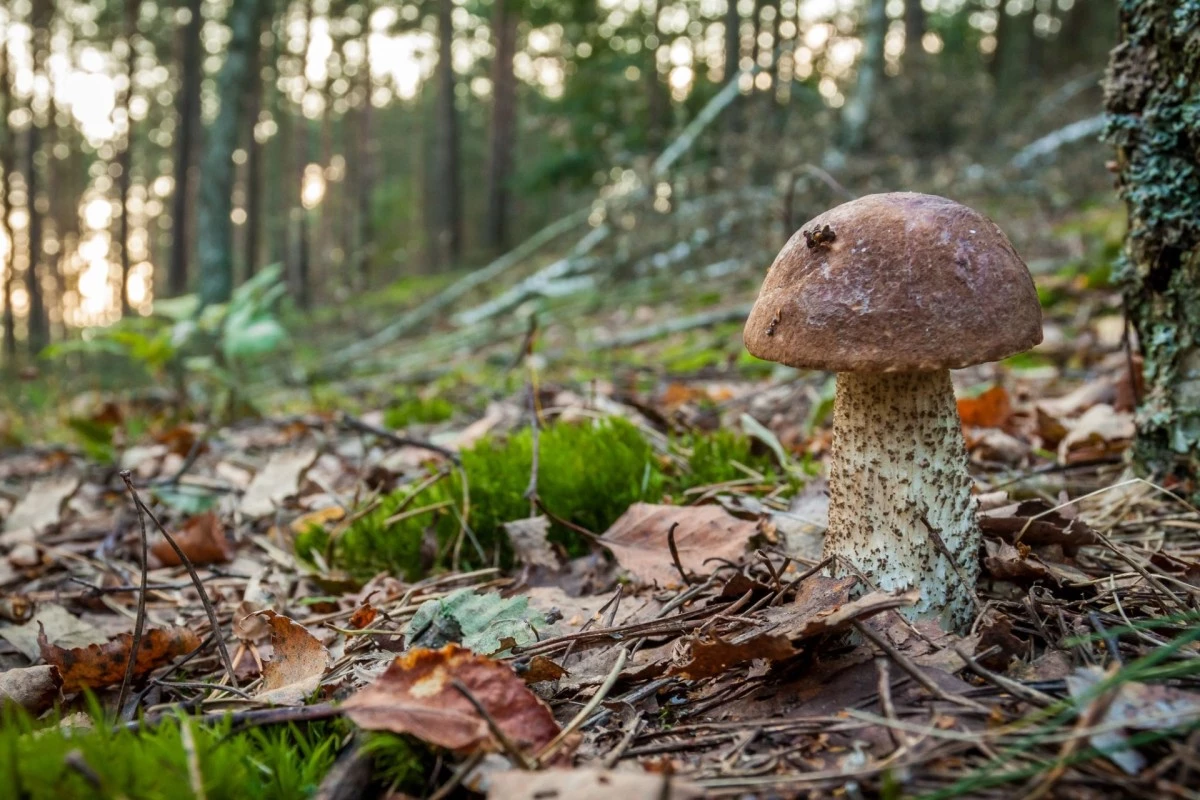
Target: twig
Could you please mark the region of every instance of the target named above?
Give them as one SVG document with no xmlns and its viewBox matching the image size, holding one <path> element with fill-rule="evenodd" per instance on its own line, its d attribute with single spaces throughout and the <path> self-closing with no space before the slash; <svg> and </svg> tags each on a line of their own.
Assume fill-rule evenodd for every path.
<svg viewBox="0 0 1200 800">
<path fill-rule="evenodd" d="M 961 647 L 956 645 L 953 649 L 972 671 L 992 685 L 1018 698 L 1042 707 L 1047 707 L 1057 702 L 1054 698 L 1032 687 L 1027 686 L 1004 676 L 993 672 L 982 666 L 974 657 Z"/>
<path fill-rule="evenodd" d="M 140 579 L 140 589 L 138 593 L 137 610 L 128 661 L 117 698 L 116 711 L 119 719 L 123 716 L 124 699 L 135 674 L 137 658 L 143 637 L 146 615 L 146 588 L 148 581 L 148 557 L 149 553 L 148 536 L 142 506 L 134 488 L 130 470 L 124 470 L 119 475 L 133 498 L 140 526 L 141 556 Z"/>
<path fill-rule="evenodd" d="M 896 648 L 883 636 L 867 625 L 855 620 L 854 627 L 857 632 L 882 650 L 920 685 L 939 699 L 977 711 L 987 714 L 989 710 L 981 704 L 966 698 L 953 695 L 945 691 L 940 687 Z"/>
<path fill-rule="evenodd" d="M 1089 621 L 1092 626 L 1101 637 L 1105 643 L 1106 647 L 1113 662 L 1118 665 L 1122 665 L 1124 662 L 1117 640 L 1107 629 L 1103 624 L 1095 611 L 1088 611 L 1088 617 Z"/>
<path fill-rule="evenodd" d="M 537 390 L 534 370 L 531 365 L 528 383 L 528 399 L 530 419 L 531 443 L 531 465 L 529 482 L 522 496 L 531 503 L 531 517 L 535 514 L 537 509 L 540 444 L 540 425 L 537 406 Z"/>
<path fill-rule="evenodd" d="M 340 418 L 340 425 L 347 429 L 369 434 L 379 437 L 398 447 L 409 446 L 416 447 L 438 453 L 446 457 L 455 463 L 461 463 L 459 454 L 447 448 L 429 441 L 400 435 L 381 427 L 373 425 L 348 413 L 341 413 Z"/>
<path fill-rule="evenodd" d="M 220 634 L 220 624 L 214 608 L 194 565 L 167 530 L 163 524 L 139 497 L 131 482 L 127 477 L 126 482 L 137 506 L 151 519 L 187 570 L 198 593 L 215 635 L 215 640 L 229 678 L 230 684 L 235 687 L 238 685 L 232 661 L 223 638 Z"/>
<path fill-rule="evenodd" d="M 877 656 L 874 660 L 877 672 L 877 689 L 879 694 L 880 704 L 885 716 L 890 720 L 894 722 L 898 720 L 891 693 L 891 680 L 888 659 L 884 656 Z M 889 727 L 888 731 L 895 747 L 907 747 L 909 743 L 905 734 L 900 729 Z"/>
<path fill-rule="evenodd" d="M 680 574 L 685 585 L 689 585 L 693 583 L 681 562 L 675 540 L 675 531 L 679 525 L 678 521 L 674 521 L 671 525 L 668 531 L 667 538 L 669 550 L 674 565 Z"/>
<path fill-rule="evenodd" d="M 592 713 L 604 700 L 615 684 L 625 666 L 630 651 L 628 646 L 622 646 L 618 651 L 617 659 L 605 680 L 586 704 L 568 724 L 560 732 L 534 759 L 536 764 L 541 765 L 560 748 L 567 738 L 585 723 Z"/>
<path fill-rule="evenodd" d="M 482 718 L 493 736 L 517 766 L 524 770 L 531 770 L 533 766 L 517 746 L 504 732 L 485 707 L 462 681 L 456 678 L 450 683 L 473 707 Z"/>
</svg>

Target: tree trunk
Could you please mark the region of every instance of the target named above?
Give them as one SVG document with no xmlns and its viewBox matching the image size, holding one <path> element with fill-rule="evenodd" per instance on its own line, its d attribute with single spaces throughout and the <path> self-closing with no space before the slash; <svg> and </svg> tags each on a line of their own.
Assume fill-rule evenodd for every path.
<svg viewBox="0 0 1200 800">
<path fill-rule="evenodd" d="M 1191 110 L 1200 107 L 1200 46 L 1200 5 L 1159 0 L 1121 0 L 1121 42 L 1112 52 L 1104 91 L 1108 114 L 1107 138 L 1116 148 L 1117 187 L 1128 208 L 1129 222 L 1125 251 L 1114 275 L 1124 293 L 1127 316 L 1137 334 L 1143 361 L 1144 392 L 1137 413 L 1136 462 L 1151 475 L 1180 477 L 1194 493 L 1200 476 L 1200 307 L 1200 148 L 1200 121 Z"/>
<path fill-rule="evenodd" d="M 256 47 L 260 19 L 268 0 L 232 0 L 226 20 L 232 35 L 226 50 L 226 57 L 217 79 L 217 95 L 221 100 L 220 109 L 209 131 L 203 161 L 201 192 L 198 212 L 198 231 L 201 305 L 227 302 L 231 297 L 233 285 L 233 235 L 231 215 L 235 171 L 232 157 L 237 145 L 243 108 L 239 91 L 249 77 L 252 49 Z"/>
<path fill-rule="evenodd" d="M 118 158 L 118 197 L 121 210 L 119 221 L 119 244 L 121 255 L 121 269 L 120 300 L 122 317 L 130 316 L 132 310 L 128 298 L 128 282 L 132 265 L 129 249 L 130 234 L 129 215 L 129 194 L 131 182 L 133 133 L 130 111 L 134 87 L 136 56 L 134 45 L 140 0 L 124 0 L 123 6 L 124 18 L 124 35 L 126 47 L 126 76 L 127 82 L 121 97 L 121 109 L 123 129 L 119 131 L 121 138 L 121 148 Z"/>
<path fill-rule="evenodd" d="M 452 54 L 454 35 L 452 16 L 453 0 L 437 0 L 437 27 L 439 39 L 439 55 L 436 69 L 438 87 L 437 110 L 437 138 L 438 166 L 435 191 L 439 213 L 436 247 L 440 266 L 455 267 L 462 255 L 462 200 L 461 196 L 459 127 L 455 93 L 456 83 Z"/>
<path fill-rule="evenodd" d="M 294 122 L 291 132 L 293 149 L 293 165 L 295 185 L 294 205 L 290 214 L 293 236 L 291 264 L 289 275 L 293 298 L 300 308 L 307 309 L 310 305 L 310 251 L 308 215 L 303 203 L 303 192 L 309 155 L 308 121 L 301 102 L 293 118 Z M 311 43 L 313 9 L 311 0 L 303 0 L 305 11 L 305 32 L 302 52 L 299 57 L 299 71 L 306 95 L 309 88 L 306 75 L 307 58 Z"/>
<path fill-rule="evenodd" d="M 6 244 L 4 262 L 0 266 L 3 270 L 3 330 L 5 359 L 11 364 L 16 355 L 15 318 L 12 306 L 15 260 L 15 244 L 13 227 L 11 223 L 10 192 L 15 164 L 15 152 L 13 132 L 8 120 L 12 107 L 12 85 L 9 67 L 9 55 L 6 44 L 8 31 L 6 26 L 0 39 L 0 118 L 0 168 L 3 174 L 0 180 L 0 209 L 3 215 L 0 221 Z"/>
<path fill-rule="evenodd" d="M 864 52 L 857 69 L 857 78 L 854 92 L 843 107 L 842 124 L 842 146 L 849 152 L 860 151 L 863 147 L 878 84 L 882 73 L 884 40 L 888 24 L 886 12 L 886 0 L 867 0 L 867 13 L 864 28 Z"/>
<path fill-rule="evenodd" d="M 261 244 L 263 225 L 263 184 L 264 172 L 263 145 L 256 136 L 257 125 L 262 110 L 265 87 L 261 72 L 262 68 L 262 59 L 257 45 L 252 51 L 248 82 L 245 90 L 246 118 L 244 127 L 247 135 L 246 190 L 246 216 L 243 245 L 244 274 L 247 279 L 255 273 L 261 258 Z M 263 32 L 270 30 L 270 19 L 264 13 L 259 32 L 259 44 Z"/>
<path fill-rule="evenodd" d="M 514 62 L 518 17 L 507 7 L 511 0 L 493 0 L 492 30 L 496 40 L 495 56 L 492 66 L 493 94 L 488 181 L 488 202 L 485 244 L 494 254 L 503 251 L 508 246 L 508 222 L 511 180 L 516 128 L 516 80 Z"/>
<path fill-rule="evenodd" d="M 201 56 L 202 0 L 187 0 L 187 8 L 190 14 L 189 20 L 182 32 L 180 91 L 176 100 L 177 116 L 176 145 L 174 169 L 174 187 L 172 199 L 172 230 L 173 237 L 167 281 L 167 295 L 176 296 L 186 293 L 188 286 L 189 237 L 188 232 L 191 213 L 190 175 L 196 148 L 196 133 L 199 129 L 200 93 L 202 78 Z"/>
<path fill-rule="evenodd" d="M 28 261 L 26 275 L 26 285 L 29 301 L 28 328 L 28 345 L 31 355 L 37 355 L 48 342 L 47 317 L 41 282 L 43 247 L 43 216 L 37 204 L 39 189 L 37 155 L 41 147 L 41 122 L 30 97 L 30 121 L 26 134 L 25 163 L 24 167 L 27 197 L 28 223 Z M 34 76 L 44 75 L 49 43 L 49 28 L 53 12 L 51 0 L 33 0 L 30 18 L 33 35 L 32 51 Z"/>
<path fill-rule="evenodd" d="M 909 72 L 922 62 L 924 54 L 922 41 L 927 25 L 927 14 L 920 0 L 906 0 L 904 8 L 904 17 L 905 47 L 902 61 L 902 65 L 905 72 Z M 1003 5 L 998 12 L 1003 15 Z"/>
<path fill-rule="evenodd" d="M 370 274 L 374 249 L 371 204 L 376 144 L 372 132 L 372 107 L 373 81 L 371 68 L 370 21 L 374 6 L 370 1 L 363 3 L 364 27 L 364 61 L 359 71 L 362 83 L 362 96 L 358 113 L 357 140 L 358 162 L 356 170 L 356 203 L 357 235 L 354 244 L 355 274 L 363 288 L 371 285 Z"/>
<path fill-rule="evenodd" d="M 647 121 L 646 126 L 648 151 L 653 156 L 657 156 L 663 147 L 670 108 L 668 92 L 659 73 L 657 62 L 657 47 L 643 47 L 646 55 L 644 77 L 647 95 Z M 655 40 L 661 41 L 661 17 L 665 3 L 655 0 L 646 13 L 647 20 L 652 27 Z"/>
<path fill-rule="evenodd" d="M 740 32 L 741 20 L 737 5 L 737 0 L 726 0 L 726 9 L 724 18 L 725 48 L 724 60 L 725 64 L 724 77 L 725 81 L 733 80 L 740 70 L 741 46 Z M 738 132 L 741 128 L 740 104 L 734 102 L 725 110 L 726 124 L 728 132 Z"/>
</svg>

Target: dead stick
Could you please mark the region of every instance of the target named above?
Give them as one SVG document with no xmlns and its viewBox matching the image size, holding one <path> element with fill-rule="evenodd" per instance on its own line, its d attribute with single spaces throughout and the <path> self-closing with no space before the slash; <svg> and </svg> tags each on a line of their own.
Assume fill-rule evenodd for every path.
<svg viewBox="0 0 1200 800">
<path fill-rule="evenodd" d="M 149 516 L 187 570 L 198 593 L 213 630 L 217 646 L 232 686 L 237 687 L 237 682 L 232 661 L 223 638 L 220 634 L 220 624 L 215 611 L 194 565 L 162 523 L 140 498 L 131 483 L 127 483 L 137 506 Z"/>
<path fill-rule="evenodd" d="M 855 630 L 882 650 L 899 666 L 903 669 L 920 685 L 937 698 L 986 714 L 990 711 L 981 704 L 966 698 L 951 695 L 942 689 L 896 648 L 881 635 L 865 624 L 855 621 L 854 626 Z"/>
<path fill-rule="evenodd" d="M 482 703 L 475 696 L 463 682 L 456 678 L 450 683 L 473 707 L 482 718 L 493 736 L 517 766 L 524 770 L 529 770 L 533 768 L 526 757 L 517 746 L 504 732 Z"/>
<path fill-rule="evenodd" d="M 669 550 L 674 565 L 680 574 L 685 585 L 690 585 L 692 582 L 682 564 L 676 544 L 675 539 L 675 531 L 679 525 L 677 520 L 671 524 L 667 536 Z"/>
<path fill-rule="evenodd" d="M 628 646 L 624 646 L 619 649 L 616 661 L 613 667 L 603 683 L 589 701 L 578 713 L 542 751 L 535 757 L 535 763 L 541 765 L 559 749 L 569 736 L 581 727 L 607 696 L 617 681 L 626 663 L 630 652 Z"/>
<path fill-rule="evenodd" d="M 148 582 L 148 537 L 144 515 L 133 485 L 130 471 L 124 470 L 120 474 L 134 501 L 140 525 L 141 555 L 140 582 L 135 623 L 127 666 L 117 698 L 116 710 L 119 720 L 123 715 L 123 710 L 126 694 L 133 679 L 144 630 L 146 615 L 146 589 Z"/>
</svg>

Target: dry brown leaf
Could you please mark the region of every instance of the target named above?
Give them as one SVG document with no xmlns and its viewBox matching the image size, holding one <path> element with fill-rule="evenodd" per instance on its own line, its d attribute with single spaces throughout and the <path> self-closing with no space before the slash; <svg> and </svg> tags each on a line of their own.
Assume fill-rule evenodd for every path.
<svg viewBox="0 0 1200 800">
<path fill-rule="evenodd" d="M 1012 415 L 1012 408 L 1008 393 L 1003 386 L 996 385 L 974 397 L 964 397 L 957 400 L 958 411 L 963 425 L 984 428 L 1002 428 Z"/>
<path fill-rule="evenodd" d="M 872 592 L 853 600 L 849 599 L 853 588 L 859 583 L 855 576 L 833 578 L 813 574 L 801 584 L 795 601 L 789 605 L 769 608 L 762 612 L 764 627 L 743 634 L 735 639 L 736 644 L 765 632 L 778 634 L 794 642 L 838 631 L 846 628 L 856 621 L 864 620 L 880 612 L 914 604 L 919 598 L 918 590 L 895 594 L 881 591 Z"/>
<path fill-rule="evenodd" d="M 80 648 L 92 644 L 103 644 L 109 638 L 94 626 L 81 620 L 61 605 L 42 602 L 29 622 L 19 625 L 0 625 L 0 636 L 31 661 L 37 661 L 40 656 L 39 636 L 43 629 L 47 640 L 63 648 Z"/>
<path fill-rule="evenodd" d="M 693 680 L 724 674 L 730 668 L 736 665 L 755 660 L 779 661 L 790 657 L 797 653 L 786 636 L 769 633 L 761 633 L 749 639 L 734 643 L 725 641 L 715 636 L 710 639 L 699 639 L 691 641 L 690 660 L 683 664 L 671 667 L 667 673 Z"/>
<path fill-rule="evenodd" d="M 487 797 L 508 800 L 611 800 L 618 797 L 622 800 L 688 800 L 704 797 L 704 791 L 697 785 L 669 775 L 628 771 L 612 771 L 590 768 L 557 769 L 534 772 L 512 770 L 491 774 Z"/>
<path fill-rule="evenodd" d="M 1012 544 L 1020 543 L 1033 547 L 1045 545 L 1059 545 L 1067 556 L 1074 556 L 1080 547 L 1099 543 L 1100 539 L 1092 528 L 1078 518 L 1070 519 L 1055 511 L 1051 511 L 1051 507 L 1042 500 L 1030 500 L 997 507 L 981 513 L 979 519 L 982 531 L 986 534 L 996 536 Z"/>
<path fill-rule="evenodd" d="M 1073 566 L 1053 561 L 1046 561 L 1029 551 L 1029 547 L 1015 546 L 996 539 L 984 538 L 985 550 L 984 567 L 991 576 L 997 579 L 1015 582 L 1026 582 L 1040 580 L 1048 580 L 1057 585 L 1077 585 L 1087 583 L 1090 577 Z"/>
<path fill-rule="evenodd" d="M 744 555 L 748 542 L 757 529 L 755 523 L 734 517 L 716 505 L 682 507 L 641 503 L 634 503 L 603 535 L 601 543 L 612 551 L 620 566 L 644 584 L 655 584 L 666 587 L 682 584 L 682 579 L 673 562 L 668 545 L 668 532 L 673 524 L 678 523 L 674 536 L 681 564 L 690 574 L 707 574 L 716 564 L 705 560 L 719 558 L 737 561 Z"/>
<path fill-rule="evenodd" d="M 548 518 L 543 515 L 503 523 L 503 527 L 512 545 L 514 553 L 519 561 L 530 566 L 542 567 L 556 572 L 561 566 L 558 556 L 547 540 L 550 526 Z"/>
<path fill-rule="evenodd" d="M 1084 459 L 1100 457 L 1124 450 L 1134 436 L 1135 428 L 1133 413 L 1118 412 L 1109 404 L 1094 405 L 1069 427 L 1069 431 L 1059 444 L 1058 453 L 1060 464 Z"/>
<path fill-rule="evenodd" d="M 330 663 L 329 651 L 304 626 L 285 616 L 268 610 L 261 613 L 271 626 L 271 639 L 273 654 L 270 660 L 264 663 L 262 668 L 263 684 L 257 696 L 259 700 L 279 705 L 298 705 L 315 692 Z"/>
<path fill-rule="evenodd" d="M 4 522 L 4 532 L 10 534 L 26 531 L 35 534 L 59 522 L 64 505 L 76 492 L 80 484 L 79 475 L 53 477 L 37 481 L 17 504 Z"/>
<path fill-rule="evenodd" d="M 269 515 L 289 498 L 297 494 L 302 476 L 316 460 L 319 454 L 318 450 L 311 448 L 279 452 L 272 455 L 265 466 L 257 472 L 242 498 L 239 509 L 242 514 L 252 519 Z"/>
<path fill-rule="evenodd" d="M 528 664 L 514 663 L 514 667 L 525 683 L 530 684 L 548 681 L 557 680 L 568 674 L 563 667 L 545 656 L 535 655 L 529 660 Z"/>
<path fill-rule="evenodd" d="M 416 648 L 397 658 L 375 682 L 356 693 L 342 706 L 348 716 L 361 728 L 413 735 L 431 744 L 464 753 L 498 749 L 485 721 L 470 702 L 455 686 L 456 682 L 472 694 L 507 737 L 526 751 L 534 751 L 548 744 L 559 732 L 559 727 L 545 704 L 529 690 L 508 665 L 477 655 L 452 643 L 439 650 Z"/>
<path fill-rule="evenodd" d="M 218 516 L 213 511 L 188 518 L 173 536 L 175 542 L 189 560 L 196 565 L 228 562 L 233 558 L 234 548 L 226 536 L 224 526 Z M 162 566 L 178 566 L 182 562 L 165 538 L 160 538 L 151 545 L 151 554 Z"/>
<path fill-rule="evenodd" d="M 60 696 L 62 680 L 56 667 L 49 664 L 29 667 L 12 669 L 0 673 L 0 710 L 8 703 L 14 703 L 34 715 L 38 715 L 53 705 Z"/>
<path fill-rule="evenodd" d="M 373 607 L 369 602 L 365 602 L 356 608 L 349 618 L 348 627 L 358 630 L 369 627 L 378 615 L 378 610 Z"/>
<path fill-rule="evenodd" d="M 62 679 L 64 692 L 74 692 L 84 688 L 99 688 L 119 684 L 124 677 L 133 641 L 132 634 L 121 634 L 103 645 L 92 644 L 85 647 L 66 649 L 50 643 L 44 631 L 39 634 L 40 654 L 47 664 L 57 667 Z M 182 627 L 173 627 L 167 629 L 151 628 L 144 632 L 138 651 L 134 673 L 135 677 L 163 665 L 175 657 L 187 654 L 200 646 L 200 639 L 191 629 Z"/>
</svg>

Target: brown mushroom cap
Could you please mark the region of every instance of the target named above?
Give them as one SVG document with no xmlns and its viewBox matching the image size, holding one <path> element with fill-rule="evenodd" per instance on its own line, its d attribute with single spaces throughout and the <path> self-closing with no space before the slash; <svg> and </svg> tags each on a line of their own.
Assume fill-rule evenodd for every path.
<svg viewBox="0 0 1200 800">
<path fill-rule="evenodd" d="M 756 357 L 792 366 L 846 372 L 952 369 L 997 360 L 1028 349 L 1042 340 L 1040 305 L 1031 276 L 1004 233 L 984 215 L 943 197 L 906 192 L 869 195 L 828 210 L 802 227 L 782 249 L 768 273 L 744 330 L 745 347 Z"/>
</svg>

